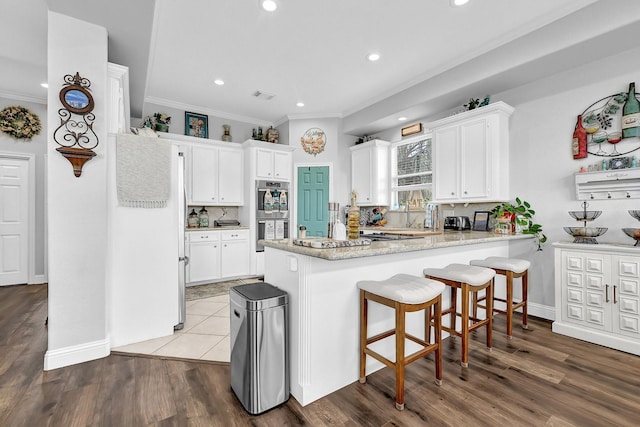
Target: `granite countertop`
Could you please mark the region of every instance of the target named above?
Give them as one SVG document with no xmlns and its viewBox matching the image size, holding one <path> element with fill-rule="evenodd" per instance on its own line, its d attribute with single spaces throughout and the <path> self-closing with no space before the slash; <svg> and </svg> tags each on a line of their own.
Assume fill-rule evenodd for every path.
<svg viewBox="0 0 640 427">
<path fill-rule="evenodd" d="M 388 241 L 374 241 L 370 245 L 328 249 L 324 248 L 320 249 L 294 245 L 293 239 L 265 240 L 261 241 L 264 246 L 299 254 L 311 256 L 328 260 L 340 260 L 399 253 L 443 248 L 484 243 L 501 242 L 507 242 L 511 240 L 532 239 L 534 235 L 524 234 L 500 234 L 489 232 L 459 231 L 448 231 L 441 234 L 429 236 L 423 238 Z"/>
<path fill-rule="evenodd" d="M 188 228 L 184 229 L 188 232 L 199 231 L 211 231 L 232 230 L 240 230 L 249 229 L 249 227 L 247 226 L 214 226 L 210 227 L 206 227 Z"/>
</svg>

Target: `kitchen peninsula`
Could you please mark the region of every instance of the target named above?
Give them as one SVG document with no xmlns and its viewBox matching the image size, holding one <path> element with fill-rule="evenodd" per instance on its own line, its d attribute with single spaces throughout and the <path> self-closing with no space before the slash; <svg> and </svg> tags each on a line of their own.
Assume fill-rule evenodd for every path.
<svg viewBox="0 0 640 427">
<path fill-rule="evenodd" d="M 421 276 L 425 267 L 443 267 L 451 263 L 467 263 L 471 260 L 491 256 L 508 256 L 509 241 L 534 237 L 520 234 L 505 235 L 482 232 L 446 232 L 441 234 L 415 239 L 386 242 L 373 242 L 369 245 L 328 249 L 318 249 L 294 245 L 291 239 L 265 241 L 265 281 L 289 292 L 290 359 L 291 393 L 303 406 L 358 380 L 359 352 L 359 301 L 356 283 L 361 280 L 380 280 L 399 273 Z M 391 309 L 375 304 L 369 304 L 369 334 L 374 335 L 393 327 L 394 319 Z M 418 336 L 423 336 L 424 314 L 418 312 L 407 314 L 407 332 Z M 393 360 L 394 337 L 376 342 L 376 350 Z M 367 374 L 383 367 L 382 363 L 367 357 Z M 446 308 L 449 303 L 449 292 L 444 292 L 443 303 Z M 414 344 L 408 341 L 406 353 L 415 351 Z"/>
</svg>

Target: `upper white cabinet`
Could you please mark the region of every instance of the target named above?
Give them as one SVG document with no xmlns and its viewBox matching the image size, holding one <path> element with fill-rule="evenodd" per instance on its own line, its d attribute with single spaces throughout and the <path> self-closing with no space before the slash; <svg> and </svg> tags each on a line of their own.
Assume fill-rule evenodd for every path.
<svg viewBox="0 0 640 427">
<path fill-rule="evenodd" d="M 365 143 L 350 147 L 351 151 L 351 190 L 357 191 L 357 203 L 362 206 L 383 205 L 389 205 L 390 167 L 389 155 L 390 149 L 390 143 L 382 140 L 373 140 Z"/>
<path fill-rule="evenodd" d="M 243 195 L 244 187 L 244 173 L 243 169 L 244 163 L 244 155 L 243 151 L 237 148 L 234 149 L 220 148 L 218 155 L 218 191 L 220 204 L 229 205 L 240 206 L 244 204 L 244 199 Z"/>
<path fill-rule="evenodd" d="M 249 140 L 242 144 L 248 150 L 249 180 L 266 180 L 291 181 L 293 168 L 292 153 L 294 148 L 287 145 L 269 143 L 260 141 Z"/>
<path fill-rule="evenodd" d="M 514 109 L 502 101 L 433 122 L 429 126 L 432 130 L 434 165 L 433 175 L 434 201 L 452 203 L 459 202 L 487 202 L 509 200 L 508 178 L 509 174 L 509 137 L 508 120 Z"/>
<path fill-rule="evenodd" d="M 191 204 L 240 206 L 244 204 L 244 163 L 243 152 L 240 147 L 215 147 L 193 146 L 191 150 Z"/>
<path fill-rule="evenodd" d="M 290 181 L 291 179 L 292 157 L 290 152 L 275 151 L 270 149 L 257 148 L 256 151 L 256 178 L 273 179 Z"/>
<path fill-rule="evenodd" d="M 631 246 L 591 245 L 564 243 L 555 243 L 555 283 L 556 289 L 555 300 L 556 310 L 553 331 L 562 334 L 635 354 L 640 355 L 640 256 L 637 249 Z"/>
</svg>

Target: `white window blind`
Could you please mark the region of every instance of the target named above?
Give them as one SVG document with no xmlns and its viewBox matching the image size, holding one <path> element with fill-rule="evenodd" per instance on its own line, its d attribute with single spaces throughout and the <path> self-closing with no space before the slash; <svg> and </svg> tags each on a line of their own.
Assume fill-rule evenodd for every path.
<svg viewBox="0 0 640 427">
<path fill-rule="evenodd" d="M 392 147 L 392 166 L 391 164 L 392 180 L 391 190 L 392 194 L 392 209 L 404 208 L 408 202 L 410 209 L 422 209 L 431 198 L 432 182 L 432 151 L 431 134 L 429 133 L 396 143 Z"/>
</svg>

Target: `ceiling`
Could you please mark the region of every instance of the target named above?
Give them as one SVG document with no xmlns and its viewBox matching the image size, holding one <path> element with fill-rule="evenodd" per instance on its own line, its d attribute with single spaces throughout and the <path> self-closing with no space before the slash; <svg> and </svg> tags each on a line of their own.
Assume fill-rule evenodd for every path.
<svg viewBox="0 0 640 427">
<path fill-rule="evenodd" d="M 0 94 L 28 100 L 47 99 L 40 83 L 46 80 L 46 8 L 106 27 L 109 34 L 109 60 L 130 67 L 131 115 L 142 117 L 144 101 L 259 124 L 280 123 L 288 119 L 318 117 L 343 117 L 346 133 L 369 134 L 398 124 L 397 117 L 404 114 L 410 121 L 462 104 L 471 97 L 482 97 L 523 83 L 525 78 L 539 78 L 588 60 L 583 43 L 627 27 L 625 37 L 638 34 L 640 15 L 636 0 L 472 0 L 464 7 L 452 8 L 449 0 L 326 0 L 320 1 L 278 0 L 279 7 L 273 14 L 260 9 L 258 0 L 109 0 L 32 0 L 26 1 L 0 0 L 3 10 L 12 10 L 0 16 L 0 38 L 19 41 L 0 45 Z M 607 54 L 635 46 L 624 40 L 619 43 L 607 41 Z M 615 3 L 623 22 L 598 15 L 609 12 Z M 275 95 L 271 100 L 259 99 L 252 95 L 259 90 Z M 379 52 L 382 58 L 373 64 L 365 58 L 371 52 Z M 223 87 L 213 84 L 216 77 L 225 80 Z"/>
</svg>

